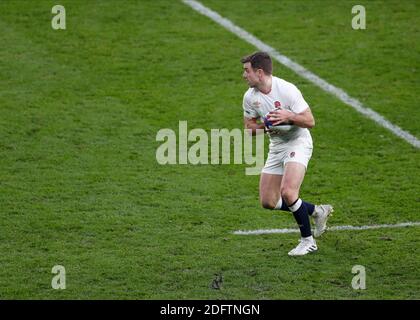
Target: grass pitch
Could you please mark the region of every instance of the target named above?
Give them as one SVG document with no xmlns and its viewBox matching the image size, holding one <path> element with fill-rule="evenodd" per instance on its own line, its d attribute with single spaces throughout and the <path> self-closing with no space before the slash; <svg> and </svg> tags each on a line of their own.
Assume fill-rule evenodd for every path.
<svg viewBox="0 0 420 320">
<path fill-rule="evenodd" d="M 178 1 L 61 1 L 66 9 L 67 30 L 55 31 L 51 27 L 53 1 L 11 1 L 0 2 L 0 137 L 0 298 L 5 299 L 419 299 L 419 228 L 331 232 L 318 241 L 319 252 L 300 258 L 289 258 L 286 253 L 296 245 L 297 234 L 250 236 L 232 235 L 234 230 L 293 227 L 294 221 L 290 214 L 264 210 L 258 204 L 258 176 L 245 176 L 245 165 L 158 165 L 155 156 L 157 147 L 156 134 L 162 127 L 177 130 L 179 120 L 187 120 L 189 128 L 242 128 L 242 96 L 247 87 L 241 78 L 242 69 L 239 58 L 255 49 L 213 22 Z M 202 1 L 208 6 L 383 115 L 389 120 L 419 137 L 420 129 L 416 95 L 419 81 L 419 46 L 418 1 L 367 2 L 367 30 L 351 30 L 351 2 L 320 1 L 306 2 Z M 302 198 L 313 203 L 332 203 L 336 209 L 330 225 L 363 225 L 417 221 L 420 210 L 420 158 L 418 150 L 275 62 L 275 75 L 297 84 L 312 108 L 318 125 L 312 130 L 315 149 L 301 193 Z M 51 289 L 51 267 L 59 264 L 66 267 L 66 290 Z M 366 269 L 366 290 L 356 290 L 351 287 L 353 265 L 363 265 Z M 224 279 L 219 289 L 212 287 L 213 279 Z"/>
</svg>

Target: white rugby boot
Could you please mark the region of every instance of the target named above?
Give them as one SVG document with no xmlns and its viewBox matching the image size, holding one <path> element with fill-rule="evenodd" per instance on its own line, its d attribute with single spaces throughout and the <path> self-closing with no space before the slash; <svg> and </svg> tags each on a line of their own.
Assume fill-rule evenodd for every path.
<svg viewBox="0 0 420 320">
<path fill-rule="evenodd" d="M 313 215 L 312 215 L 314 222 L 315 227 L 314 232 L 314 237 L 319 237 L 326 231 L 327 227 L 327 221 L 329 217 L 330 216 L 331 216 L 333 211 L 334 211 L 333 207 L 330 205 L 315 205 L 315 207 Z"/>
<path fill-rule="evenodd" d="M 315 239 L 311 236 L 306 238 L 302 238 L 296 248 L 295 248 L 288 253 L 289 256 L 300 256 L 308 254 L 308 253 L 316 251 L 318 248 Z"/>
</svg>

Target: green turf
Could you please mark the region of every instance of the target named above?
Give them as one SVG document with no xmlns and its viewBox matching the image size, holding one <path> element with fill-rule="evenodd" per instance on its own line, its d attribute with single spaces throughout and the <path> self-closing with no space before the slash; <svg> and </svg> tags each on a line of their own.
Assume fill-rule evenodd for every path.
<svg viewBox="0 0 420 320">
<path fill-rule="evenodd" d="M 420 110 L 416 107 L 419 78 L 418 74 L 420 65 L 420 24 L 416 14 L 420 9 L 420 2 L 411 0 L 399 1 L 390 0 L 384 1 L 369 1 L 362 3 L 366 10 L 366 30 L 353 30 L 351 22 L 355 15 L 350 12 L 356 2 L 352 1 L 299 0 L 295 1 L 232 1 L 206 0 L 202 2 L 275 48 L 283 54 L 290 57 L 327 81 L 343 89 L 352 96 L 358 98 L 362 103 L 383 115 L 389 120 L 415 135 L 420 137 L 420 127 L 414 119 L 420 119 Z"/>
<path fill-rule="evenodd" d="M 51 27 L 53 1 L 1 1 L 0 6 L 0 136 L 0 266 L 0 298 L 7 299 L 390 299 L 419 299 L 419 227 L 351 232 L 331 232 L 319 241 L 320 252 L 300 259 L 287 257 L 287 252 L 296 245 L 297 235 L 236 236 L 233 230 L 294 227 L 290 214 L 263 210 L 258 203 L 258 176 L 245 176 L 245 165 L 158 165 L 155 156 L 157 147 L 156 134 L 162 127 L 177 130 L 179 120 L 187 120 L 189 128 L 242 128 L 242 96 L 245 90 L 239 58 L 255 49 L 209 20 L 177 1 L 61 1 L 67 12 L 67 31 L 55 31 Z M 416 2 L 367 3 L 368 30 L 351 31 L 349 3 L 338 6 L 328 2 L 275 2 L 255 7 L 253 1 L 205 2 L 212 7 L 332 83 L 342 88 L 395 123 L 419 136 L 419 112 L 416 108 L 415 85 L 419 83 Z M 331 202 L 337 209 L 330 225 L 358 225 L 417 221 L 420 208 L 419 151 L 277 63 L 274 67 L 278 75 L 297 84 L 313 109 L 317 124 L 312 131 L 316 148 L 302 190 L 302 198 L 312 202 Z M 352 266 L 365 265 L 367 273 L 367 289 L 359 292 L 351 288 Z M 58 264 L 66 266 L 66 290 L 53 290 L 51 268 Z M 210 285 L 217 275 L 224 277 L 221 289 L 217 290 Z M 289 32 L 274 28 L 277 19 Z M 349 51 L 355 40 L 361 51 Z M 390 83 L 394 73 L 398 81 Z"/>
</svg>

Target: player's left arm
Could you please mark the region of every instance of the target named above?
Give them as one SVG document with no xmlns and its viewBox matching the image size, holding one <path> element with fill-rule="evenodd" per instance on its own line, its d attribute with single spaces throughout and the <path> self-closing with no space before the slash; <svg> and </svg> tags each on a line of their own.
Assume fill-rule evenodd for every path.
<svg viewBox="0 0 420 320">
<path fill-rule="evenodd" d="M 295 113 L 291 111 L 282 109 L 281 110 L 277 110 L 270 112 L 270 120 L 274 125 L 285 124 L 292 124 L 304 128 L 313 128 L 315 124 L 315 120 L 312 113 L 309 107 L 301 113 Z"/>
<path fill-rule="evenodd" d="M 299 89 L 293 84 L 288 84 L 287 91 L 287 96 L 290 108 L 290 110 L 283 109 L 274 111 L 272 115 L 270 112 L 270 120 L 274 125 L 283 124 L 292 124 L 304 128 L 313 128 L 315 124 L 314 118 L 310 108 Z"/>
</svg>

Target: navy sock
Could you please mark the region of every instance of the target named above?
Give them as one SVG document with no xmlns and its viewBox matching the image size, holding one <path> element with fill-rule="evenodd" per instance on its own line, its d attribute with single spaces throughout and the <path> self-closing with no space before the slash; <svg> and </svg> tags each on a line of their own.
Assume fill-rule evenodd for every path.
<svg viewBox="0 0 420 320">
<path fill-rule="evenodd" d="M 312 215 L 314 211 L 315 207 L 313 204 L 306 202 L 302 200 L 303 205 L 305 205 L 307 209 L 307 213 L 310 215 Z M 283 198 L 281 208 L 280 210 L 287 211 L 291 212 L 290 211 L 290 210 Z"/>
<path fill-rule="evenodd" d="M 312 236 L 309 217 L 307 207 L 303 202 L 301 199 L 297 199 L 289 208 L 292 212 L 297 223 L 299 227 L 301 234 L 302 237 L 307 237 Z"/>
<path fill-rule="evenodd" d="M 314 213 L 315 205 L 304 201 L 302 201 L 304 205 L 305 205 L 307 209 L 307 213 L 310 215 L 312 215 Z"/>
</svg>

